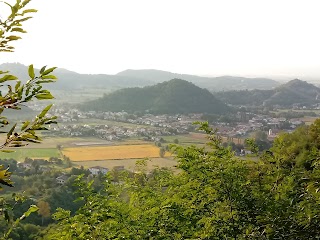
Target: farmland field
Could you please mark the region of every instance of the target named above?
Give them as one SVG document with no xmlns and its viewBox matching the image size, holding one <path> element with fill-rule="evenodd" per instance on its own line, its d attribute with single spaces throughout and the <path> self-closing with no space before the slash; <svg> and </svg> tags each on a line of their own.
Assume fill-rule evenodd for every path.
<svg viewBox="0 0 320 240">
<path fill-rule="evenodd" d="M 196 132 L 184 135 L 167 136 L 163 136 L 163 139 L 167 141 L 169 143 L 173 143 L 174 141 L 174 139 L 178 139 L 179 143 L 179 145 L 185 146 L 190 145 L 202 146 L 206 143 L 208 142 L 207 135 L 202 133 L 194 133 Z M 244 139 L 240 138 L 233 138 L 233 142 L 237 144 L 244 144 Z M 221 137 L 223 142 L 227 142 L 229 141 L 227 137 Z"/>
<path fill-rule="evenodd" d="M 25 161 L 23 160 L 27 157 L 32 158 L 37 158 L 48 159 L 51 157 L 60 157 L 60 155 L 59 151 L 55 148 L 33 148 L 35 149 L 27 148 L 22 148 L 20 149 L 12 149 L 16 152 L 8 153 L 6 153 L 0 152 L 0 159 L 10 159 L 10 158 L 14 159 L 18 161 Z"/>
<path fill-rule="evenodd" d="M 124 166 L 124 168 L 130 170 L 134 171 L 136 168 L 135 166 L 138 159 L 123 159 L 121 160 L 110 160 L 90 161 L 86 161 L 74 162 L 74 164 L 81 166 L 87 167 L 88 168 L 96 166 L 106 167 L 107 168 L 112 169 L 117 166 Z M 170 157 L 168 158 L 153 158 L 149 159 L 146 161 L 147 165 L 146 167 L 148 171 L 149 171 L 156 168 L 157 167 L 161 168 L 164 167 L 172 168 L 177 165 L 177 161 L 172 158 L 174 157 Z"/>
<path fill-rule="evenodd" d="M 169 143 L 174 143 L 174 139 L 178 139 L 180 145 L 192 145 L 190 144 L 197 145 L 201 145 L 207 142 L 207 139 L 205 138 L 205 134 L 197 133 L 193 133 L 189 134 L 180 135 L 168 136 L 162 136 L 163 139 Z"/>
<path fill-rule="evenodd" d="M 310 125 L 317 119 L 319 118 L 317 117 L 303 117 L 305 118 L 300 118 L 300 120 L 305 122 L 306 125 Z"/>
<path fill-rule="evenodd" d="M 147 158 L 152 158 L 159 157 L 159 148 L 153 145 L 147 144 L 142 144 L 140 145 L 125 145 L 113 146 L 93 147 L 89 147 L 67 148 L 63 149 L 63 154 L 70 158 L 73 161 L 80 161 L 101 160 L 124 159 L 139 159 L 149 157 Z M 166 153 L 166 157 L 170 156 L 170 153 Z"/>
</svg>

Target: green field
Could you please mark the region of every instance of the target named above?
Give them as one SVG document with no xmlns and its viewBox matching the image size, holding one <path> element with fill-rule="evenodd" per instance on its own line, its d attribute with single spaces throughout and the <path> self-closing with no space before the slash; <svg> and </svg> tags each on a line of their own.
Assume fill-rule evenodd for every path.
<svg viewBox="0 0 320 240">
<path fill-rule="evenodd" d="M 15 149 L 14 148 L 15 152 L 9 153 L 0 152 L 0 158 L 3 159 L 10 159 L 10 158 L 14 159 L 18 161 L 25 161 L 23 160 L 27 157 L 34 158 L 40 158 L 47 159 L 51 157 L 61 157 L 59 151 L 55 148 L 39 148 L 35 149 L 27 148 L 22 148 L 20 149 Z"/>
<path fill-rule="evenodd" d="M 94 161 L 90 161 L 72 162 L 76 165 L 81 166 L 88 168 L 96 166 L 106 167 L 107 168 L 112 169 L 116 166 L 124 166 L 124 168 L 130 170 L 134 171 L 136 168 L 136 162 L 142 159 L 126 159 L 122 160 L 108 160 Z M 169 158 L 152 158 L 147 160 L 147 170 L 149 171 L 156 168 L 157 167 L 164 167 L 173 168 L 177 165 L 177 161 L 172 157 L 167 157 Z"/>
<path fill-rule="evenodd" d="M 69 148 L 88 147 L 106 147 L 126 145 L 133 147 L 137 145 L 153 144 L 153 142 L 148 142 L 141 140 L 141 137 L 132 138 L 122 141 L 110 142 L 102 139 L 91 137 L 77 137 L 73 138 L 69 137 L 49 137 L 43 136 L 43 142 L 40 144 L 31 144 L 23 148 L 13 149 L 16 151 L 12 153 L 6 153 L 0 152 L 0 159 L 7 159 L 11 158 L 22 162 L 26 157 L 48 159 L 51 157 L 61 157 L 61 153 L 57 148 L 58 145 L 62 145 L 63 149 Z M 174 143 L 174 139 L 178 139 L 179 143 L 178 144 L 183 146 L 190 145 L 202 146 L 207 141 L 204 134 L 194 133 L 189 134 L 170 136 L 162 136 L 167 142 L 162 144 L 163 146 Z M 153 158 L 148 168 L 154 168 L 153 165 L 156 165 L 160 167 L 170 167 L 176 164 L 171 158 Z M 108 162 L 99 161 L 99 164 L 105 163 L 107 167 L 112 168 L 112 166 L 123 165 L 131 169 L 135 164 L 136 160 L 132 159 L 126 160 L 113 160 L 113 162 L 107 161 Z M 75 163 L 87 166 L 98 165 L 95 161 L 91 163 L 85 161 L 81 163 Z M 99 123 L 98 119 L 97 123 Z"/>
<path fill-rule="evenodd" d="M 179 143 L 177 144 L 182 145 L 202 145 L 206 143 L 207 141 L 204 134 L 192 133 L 190 134 L 181 135 L 169 136 L 162 136 L 162 138 L 170 144 L 170 143 L 174 143 L 174 139 L 178 139 Z"/>
</svg>

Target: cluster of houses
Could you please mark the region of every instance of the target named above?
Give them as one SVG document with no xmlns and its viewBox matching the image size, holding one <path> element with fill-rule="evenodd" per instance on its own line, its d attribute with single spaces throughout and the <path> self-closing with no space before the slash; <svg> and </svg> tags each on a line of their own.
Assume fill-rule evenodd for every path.
<svg viewBox="0 0 320 240">
<path fill-rule="evenodd" d="M 50 134 L 58 136 L 93 136 L 110 141 L 115 141 L 132 137 L 142 137 L 146 140 L 153 140 L 161 136 L 175 135 L 182 134 L 186 134 L 194 130 L 193 122 L 202 120 L 202 114 L 190 114 L 186 115 L 176 114 L 171 115 L 165 114 L 161 115 L 145 114 L 141 116 L 136 114 L 130 114 L 126 112 L 103 112 L 89 111 L 85 112 L 80 110 L 63 107 L 53 109 L 53 114 L 59 116 L 59 121 L 66 124 L 51 127 Z M 228 137 L 243 137 L 254 131 L 261 130 L 267 132 L 274 137 L 281 130 L 291 131 L 304 122 L 298 119 L 288 120 L 282 117 L 276 118 L 264 115 L 249 113 L 239 112 L 235 115 L 236 123 L 232 125 L 225 122 L 216 122 L 213 127 L 218 129 L 218 134 Z M 111 126 L 107 125 L 91 125 L 85 124 L 87 119 L 99 119 L 118 122 L 128 123 L 130 124 L 119 124 Z M 38 106 L 39 110 L 42 107 Z"/>
<path fill-rule="evenodd" d="M 43 173 L 52 171 L 56 171 L 56 170 L 51 164 L 51 167 L 49 163 L 44 165 L 40 164 L 35 164 L 28 162 L 18 162 L 17 166 L 20 171 L 31 170 L 37 168 L 38 168 L 38 172 L 36 173 Z M 91 175 L 96 176 L 100 174 L 105 175 L 109 170 L 110 169 L 103 167 L 99 166 L 96 166 L 88 168 L 88 171 Z M 55 178 L 57 184 L 64 185 L 69 178 L 70 176 L 64 173 Z M 116 166 L 113 170 L 119 171 L 124 170 L 124 166 Z M 38 162 L 43 159 L 38 160 L 36 159 L 32 161 Z"/>
<path fill-rule="evenodd" d="M 90 167 L 88 170 L 90 173 L 91 174 L 94 176 L 101 174 L 103 175 L 108 174 L 106 173 L 110 170 L 107 168 L 105 168 L 100 166 L 96 166 L 94 167 Z M 56 177 L 56 181 L 58 183 L 56 184 L 63 185 L 66 183 L 70 176 L 66 174 L 61 174 L 60 176 Z"/>
<path fill-rule="evenodd" d="M 182 134 L 187 134 L 190 130 L 194 129 L 193 122 L 201 120 L 201 114 L 179 115 L 158 115 L 146 114 L 140 117 L 136 115 L 125 112 L 121 112 L 117 113 L 113 112 L 96 112 L 94 111 L 84 112 L 74 109 L 71 110 L 55 109 L 54 114 L 58 115 L 61 122 L 65 123 L 58 126 L 52 126 L 51 131 L 46 133 L 55 136 L 72 136 L 76 137 L 83 136 L 94 136 L 111 141 L 132 137 L 143 137 L 147 139 L 152 139 L 157 136 L 164 136 Z M 87 124 L 85 119 L 104 119 L 104 120 L 128 123 L 123 125 L 119 124 L 110 126 L 105 124 L 95 125 Z"/>
<path fill-rule="evenodd" d="M 281 131 L 285 131 L 290 132 L 301 125 L 305 123 L 299 119 L 287 119 L 282 117 L 276 118 L 264 115 L 257 114 L 253 114 L 253 117 L 246 122 L 239 123 L 231 126 L 230 124 L 224 123 L 218 123 L 213 127 L 217 128 L 217 134 L 231 138 L 238 137 L 248 136 L 250 132 L 261 130 L 268 132 L 269 138 L 273 138 Z"/>
</svg>

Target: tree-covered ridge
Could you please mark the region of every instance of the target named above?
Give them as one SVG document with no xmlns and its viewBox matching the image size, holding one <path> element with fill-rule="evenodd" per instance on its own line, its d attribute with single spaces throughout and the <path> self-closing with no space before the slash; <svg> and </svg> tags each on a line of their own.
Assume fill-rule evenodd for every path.
<svg viewBox="0 0 320 240">
<path fill-rule="evenodd" d="M 208 90 L 202 89 L 189 82 L 178 79 L 173 79 L 173 80 L 152 86 L 141 88 L 129 88 L 116 91 L 99 99 L 81 105 L 80 108 L 88 110 L 110 111 L 143 112 L 147 112 L 159 114 L 166 113 L 170 114 L 183 113 L 223 113 L 229 111 L 229 107 L 224 104 L 215 98 Z"/>
<path fill-rule="evenodd" d="M 264 105 L 266 106 L 273 105 L 290 106 L 297 103 L 309 105 L 310 104 L 319 103 L 320 101 L 319 95 L 320 89 L 313 85 L 301 80 L 295 79 L 272 90 L 255 90 L 247 91 L 249 90 L 231 91 L 219 92 L 214 94 L 217 98 L 226 103 L 234 105 L 257 105 L 255 106 Z"/>
<path fill-rule="evenodd" d="M 320 89 L 317 87 L 304 81 L 303 81 L 296 79 L 282 85 L 275 89 L 275 93 L 268 99 L 265 102 L 266 105 L 273 105 L 275 104 L 287 106 L 290 105 L 297 103 L 306 104 L 311 104 L 320 102 L 320 98 L 318 98 L 319 92 L 320 94 Z"/>
<path fill-rule="evenodd" d="M 53 216 L 59 223 L 50 227 L 42 239 L 318 239 L 320 235 L 319 224 L 320 218 L 319 167 L 320 147 L 318 138 L 320 119 L 313 125 L 299 129 L 294 135 L 285 134 L 280 136 L 272 149 L 261 155 L 259 159 L 245 160 L 235 157 L 231 149 L 222 147 L 220 140 L 205 123 L 200 128 L 207 132 L 209 140 L 207 147 L 178 147 L 174 149 L 177 155 L 179 171 L 175 173 L 165 169 L 158 169 L 149 174 L 145 173 L 143 162 L 140 163 L 140 170 L 132 175 L 109 174 L 101 191 L 96 192 L 92 186 L 79 179 L 77 183 L 82 199 L 86 202 L 73 217 L 69 212 L 61 209 Z M 303 137 L 301 142 L 297 143 L 296 137 L 299 133 L 309 138 Z M 300 161 L 301 157 L 310 163 L 306 165 Z M 250 145 L 254 155 L 257 147 Z M 294 150 L 295 154 L 290 155 L 290 149 Z"/>
<path fill-rule="evenodd" d="M 214 93 L 215 97 L 223 102 L 234 105 L 252 105 L 259 106 L 263 104 L 265 100 L 269 98 L 274 94 L 274 90 L 250 90 L 252 91 L 246 90 L 238 90 L 234 91 L 226 91 Z"/>
</svg>

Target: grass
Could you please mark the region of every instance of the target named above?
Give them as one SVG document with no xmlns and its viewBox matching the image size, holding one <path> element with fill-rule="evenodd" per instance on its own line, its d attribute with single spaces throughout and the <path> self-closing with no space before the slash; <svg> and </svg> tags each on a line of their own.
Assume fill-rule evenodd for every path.
<svg viewBox="0 0 320 240">
<path fill-rule="evenodd" d="M 108 160 L 117 159 L 139 159 L 148 157 L 151 158 L 159 157 L 159 148 L 153 145 L 147 144 L 142 144 L 138 145 L 128 145 L 110 146 L 88 147 L 67 148 L 63 149 L 63 154 L 70 158 L 73 161 Z M 166 156 L 170 156 L 170 153 L 166 153 Z"/>
<path fill-rule="evenodd" d="M 51 157 L 60 157 L 60 155 L 59 151 L 55 148 L 23 148 L 19 149 L 13 149 L 16 151 L 11 153 L 6 153 L 0 152 L 0 158 L 3 159 L 7 159 L 11 158 L 16 160 L 19 161 L 25 161 L 23 160 L 27 157 L 32 158 L 40 158 L 47 159 Z"/>
<path fill-rule="evenodd" d="M 163 139 L 167 141 L 168 144 L 173 143 L 175 139 L 178 139 L 179 143 L 179 145 L 185 146 L 189 145 L 202 146 L 206 143 L 208 142 L 207 135 L 202 133 L 191 133 L 189 134 L 184 135 L 168 136 L 163 136 Z M 246 139 L 240 138 L 233 138 L 233 142 L 237 144 L 244 144 L 244 140 Z M 222 142 L 228 142 L 228 141 L 227 137 L 222 137 Z"/>
<path fill-rule="evenodd" d="M 121 160 L 108 160 L 92 161 L 88 161 L 74 162 L 74 164 L 81 166 L 87 167 L 88 168 L 92 167 L 97 166 L 105 167 L 111 169 L 117 166 L 124 166 L 125 169 L 132 170 L 132 171 L 136 170 L 136 162 L 141 159 L 123 159 Z M 146 170 L 149 171 L 156 168 L 157 167 L 161 168 L 164 167 L 173 168 L 177 165 L 177 161 L 175 160 L 171 157 L 167 157 L 165 158 L 151 158 L 146 161 L 147 163 Z"/>
<path fill-rule="evenodd" d="M 182 135 L 168 136 L 162 136 L 163 139 L 169 143 L 174 143 L 174 139 L 178 139 L 179 143 L 177 144 L 182 145 L 192 145 L 190 144 L 197 145 L 202 145 L 207 142 L 207 139 L 205 138 L 205 134 L 197 133 L 193 133 L 189 134 Z"/>
</svg>

